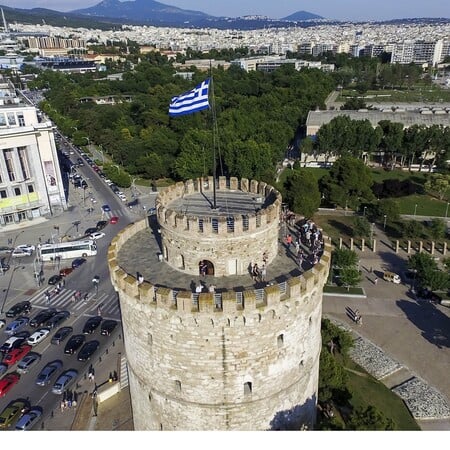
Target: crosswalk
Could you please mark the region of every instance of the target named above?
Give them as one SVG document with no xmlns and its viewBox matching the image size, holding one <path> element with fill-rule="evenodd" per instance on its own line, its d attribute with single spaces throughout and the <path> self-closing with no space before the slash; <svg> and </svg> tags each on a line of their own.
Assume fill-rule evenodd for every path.
<svg viewBox="0 0 450 450">
<path fill-rule="evenodd" d="M 125 356 L 121 356 L 120 369 L 120 388 L 123 389 L 129 385 L 128 370 L 127 360 Z"/>
<path fill-rule="evenodd" d="M 58 294 L 52 293 L 48 302 L 46 298 L 46 292 L 51 290 L 45 288 L 33 295 L 29 300 L 33 307 L 44 308 L 52 307 L 61 310 L 68 310 L 75 314 L 100 315 L 104 318 L 108 318 L 120 320 L 120 309 L 117 295 L 113 294 L 108 294 L 100 292 L 96 295 L 92 291 L 88 296 L 86 300 L 81 299 L 73 301 L 76 290 L 68 289 L 63 288 Z"/>
</svg>

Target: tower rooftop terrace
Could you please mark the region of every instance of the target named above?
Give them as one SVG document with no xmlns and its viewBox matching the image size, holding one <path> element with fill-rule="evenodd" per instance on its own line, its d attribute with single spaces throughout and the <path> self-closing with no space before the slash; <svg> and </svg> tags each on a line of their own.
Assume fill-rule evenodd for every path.
<svg viewBox="0 0 450 450">
<path fill-rule="evenodd" d="M 157 288 L 167 288 L 177 291 L 189 291 L 194 292 L 196 284 L 200 281 L 204 286 L 205 293 L 210 284 L 214 284 L 218 295 L 225 291 L 230 291 L 242 292 L 246 290 L 261 290 L 269 284 L 283 284 L 290 278 L 299 276 L 313 267 L 310 259 L 306 257 L 309 253 L 307 247 L 301 245 L 305 258 L 301 268 L 297 265 L 295 246 L 287 248 L 284 242 L 284 238 L 288 232 L 295 238 L 299 233 L 299 227 L 295 225 L 291 226 L 283 222 L 280 227 L 279 236 L 280 244 L 277 256 L 267 267 L 266 282 L 254 282 L 250 274 L 223 276 L 206 275 L 205 277 L 191 275 L 172 267 L 163 260 L 157 258 L 161 253 L 161 238 L 158 232 L 157 216 L 153 215 L 148 218 L 150 226 L 138 232 L 129 238 L 119 251 L 117 257 L 117 261 L 120 268 L 127 273 L 135 277 L 137 272 L 143 275 L 145 281 L 149 282 Z M 262 261 L 255 261 L 260 265 Z"/>
<path fill-rule="evenodd" d="M 216 191 L 216 209 L 213 209 L 214 200 L 212 191 L 205 191 L 187 195 L 178 198 L 167 205 L 168 208 L 185 215 L 201 216 L 206 217 L 224 217 L 238 215 L 254 214 L 267 206 L 263 195 L 260 195 L 249 192 L 237 191 Z"/>
</svg>

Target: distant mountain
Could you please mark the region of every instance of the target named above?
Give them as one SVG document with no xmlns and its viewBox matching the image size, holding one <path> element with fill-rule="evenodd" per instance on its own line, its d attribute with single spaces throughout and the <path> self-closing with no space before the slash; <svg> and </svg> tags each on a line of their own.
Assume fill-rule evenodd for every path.
<svg viewBox="0 0 450 450">
<path fill-rule="evenodd" d="M 315 20 L 319 20 L 324 19 L 324 17 L 311 13 L 304 11 L 299 11 L 281 19 L 279 20 L 286 21 L 298 21 Z"/>
<path fill-rule="evenodd" d="M 213 17 L 202 12 L 182 9 L 177 7 L 170 6 L 156 1 L 150 0 L 118 1 L 120 0 L 104 0 L 99 3 L 89 8 L 75 10 L 70 12 L 71 14 L 82 15 L 86 15 L 98 18 L 105 18 L 126 20 L 155 23 L 156 22 L 181 24 L 188 22 L 195 22 Z"/>
</svg>

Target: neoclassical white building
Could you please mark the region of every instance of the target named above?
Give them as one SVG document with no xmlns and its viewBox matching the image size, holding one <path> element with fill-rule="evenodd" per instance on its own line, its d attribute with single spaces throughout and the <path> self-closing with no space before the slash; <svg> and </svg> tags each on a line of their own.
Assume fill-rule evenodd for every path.
<svg viewBox="0 0 450 450">
<path fill-rule="evenodd" d="M 67 205 L 56 148 L 53 124 L 49 121 L 40 121 L 37 109 L 21 101 L 10 82 L 0 79 L 0 227 L 16 223 L 32 220 L 37 217 L 50 215 L 67 209 Z"/>
</svg>

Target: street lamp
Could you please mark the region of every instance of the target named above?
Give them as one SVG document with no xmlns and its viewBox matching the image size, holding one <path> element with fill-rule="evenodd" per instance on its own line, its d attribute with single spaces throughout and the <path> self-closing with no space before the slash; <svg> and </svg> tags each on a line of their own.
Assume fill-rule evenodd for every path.
<svg viewBox="0 0 450 450">
<path fill-rule="evenodd" d="M 386 223 L 387 215 L 385 213 L 384 218 L 384 223 L 383 228 L 385 231 Z"/>
<path fill-rule="evenodd" d="M 90 141 L 89 137 L 85 136 L 82 137 L 87 140 L 87 146 L 90 147 Z"/>
<path fill-rule="evenodd" d="M 417 206 L 419 205 L 415 204 L 414 214 L 414 218 L 416 216 Z"/>
<path fill-rule="evenodd" d="M 447 219 L 448 213 L 448 209 L 450 204 L 448 201 L 447 204 L 445 216 Z"/>
<path fill-rule="evenodd" d="M 16 270 L 20 268 L 21 269 L 25 269 L 25 266 L 16 266 L 12 271 L 10 277 L 8 285 L 6 289 L 5 290 L 5 294 L 3 302 L 1 307 L 0 314 L 3 314 L 5 305 L 7 300 L 7 299 L 10 289 L 12 282 L 13 277 Z"/>
<path fill-rule="evenodd" d="M 363 218 L 365 216 L 367 207 L 368 206 L 364 206 L 363 211 Z"/>
<path fill-rule="evenodd" d="M 98 147 L 98 149 L 101 154 L 102 160 L 102 161 L 103 166 L 105 162 L 103 148 L 102 144 L 99 144 Z"/>
</svg>

